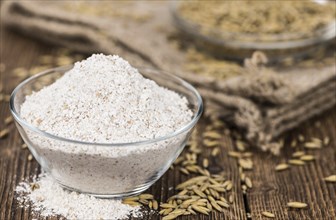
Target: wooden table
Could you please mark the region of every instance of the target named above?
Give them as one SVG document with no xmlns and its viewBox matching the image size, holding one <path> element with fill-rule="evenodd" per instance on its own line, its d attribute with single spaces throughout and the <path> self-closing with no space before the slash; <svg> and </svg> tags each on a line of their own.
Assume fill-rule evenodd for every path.
<svg viewBox="0 0 336 220">
<path fill-rule="evenodd" d="M 210 161 L 210 171 L 223 170 L 234 183 L 233 191 L 236 198 L 232 206 L 223 213 L 214 212 L 208 217 L 204 215 L 182 217 L 178 219 L 229 219 L 233 220 L 246 219 L 268 219 L 261 216 L 262 211 L 268 210 L 276 215 L 276 219 L 285 220 L 289 219 L 302 220 L 306 219 L 319 220 L 336 219 L 336 183 L 326 183 L 323 178 L 336 172 L 336 108 L 304 124 L 299 128 L 288 133 L 285 140 L 285 148 L 279 157 L 253 150 L 254 170 L 245 173 L 253 180 L 253 188 L 243 195 L 239 175 L 238 166 L 236 160 L 228 156 L 227 152 L 235 148 L 231 137 L 223 133 L 221 151 L 219 156 Z M 0 219 L 33 219 L 29 209 L 19 208 L 14 197 L 14 188 L 22 180 L 40 173 L 40 167 L 35 160 L 28 161 L 29 150 L 21 148 L 22 140 L 13 124 L 9 126 L 12 132 L 5 138 L 0 140 Z M 37 64 L 37 57 L 42 54 L 56 54 L 56 48 L 31 40 L 1 28 L 1 63 L 5 64 L 6 70 L 1 73 L 1 80 L 4 86 L 4 93 L 9 94 L 20 81 L 10 73 L 14 68 L 19 67 L 28 68 Z M 288 159 L 295 149 L 288 146 L 292 139 L 300 134 L 306 137 L 323 137 L 327 136 L 331 138 L 330 145 L 315 153 L 317 160 L 304 166 L 296 166 L 287 171 L 275 172 L 274 167 L 279 163 Z M 169 171 L 156 183 L 149 190 L 159 201 L 163 201 L 174 194 L 174 190 L 167 190 L 188 178 L 177 169 Z M 8 102 L 0 102 L 0 130 L 5 129 L 4 118 L 10 115 Z M 289 201 L 301 201 L 308 204 L 308 208 L 300 210 L 288 209 L 285 204 Z M 199 124 L 200 133 L 208 122 L 204 117 Z M 142 219 L 160 219 L 158 215 L 153 214 Z M 209 155 L 209 150 L 205 149 L 203 154 Z M 320 122 L 322 126 L 316 126 L 316 122 Z M 58 219 L 55 217 L 47 219 Z"/>
</svg>

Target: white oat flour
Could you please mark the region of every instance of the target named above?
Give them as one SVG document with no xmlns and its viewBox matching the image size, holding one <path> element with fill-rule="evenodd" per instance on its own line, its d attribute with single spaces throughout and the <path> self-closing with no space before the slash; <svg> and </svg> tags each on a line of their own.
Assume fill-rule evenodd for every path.
<svg viewBox="0 0 336 220">
<path fill-rule="evenodd" d="M 142 141 L 164 136 L 173 132 L 190 122 L 193 114 L 189 108 L 187 99 L 172 91 L 159 86 L 153 81 L 145 78 L 126 61 L 117 56 L 106 56 L 98 53 L 83 61 L 75 63 L 74 67 L 54 83 L 28 96 L 22 105 L 20 112 L 23 119 L 42 130 L 61 137 L 74 140 L 95 143 L 122 143 Z M 118 194 L 146 188 L 157 179 L 169 167 L 169 163 L 177 157 L 188 134 L 188 130 L 174 137 L 163 140 L 159 142 L 137 145 L 104 147 L 91 144 L 70 143 L 46 137 L 23 128 L 29 139 L 28 145 L 34 145 L 35 156 L 44 169 L 48 172 L 60 183 L 68 187 L 84 192 L 96 194 Z M 43 205 L 54 205 L 47 202 Z"/>
<path fill-rule="evenodd" d="M 74 68 L 53 84 L 27 97 L 21 108 L 21 116 L 30 123 L 42 130 L 61 137 L 82 141 L 100 143 L 111 143 L 132 142 L 151 139 L 169 134 L 190 121 L 192 113 L 188 108 L 186 99 L 181 97 L 176 93 L 159 86 L 153 81 L 145 78 L 134 68 L 128 62 L 117 56 L 107 56 L 97 53 L 86 60 L 76 63 Z"/>
</svg>

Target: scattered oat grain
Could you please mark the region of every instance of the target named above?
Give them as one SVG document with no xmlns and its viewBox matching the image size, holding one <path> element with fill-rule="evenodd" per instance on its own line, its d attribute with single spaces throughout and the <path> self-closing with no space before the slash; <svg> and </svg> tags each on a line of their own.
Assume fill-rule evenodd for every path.
<svg viewBox="0 0 336 220">
<path fill-rule="evenodd" d="M 0 139 L 5 138 L 9 133 L 9 129 L 6 128 L 0 131 Z"/>
<path fill-rule="evenodd" d="M 13 121 L 13 117 L 11 116 L 7 116 L 9 117 L 5 118 L 4 123 L 7 125 L 11 124 Z"/>
<path fill-rule="evenodd" d="M 297 141 L 296 140 L 292 140 L 291 145 L 292 148 L 295 148 L 297 145 Z"/>
<path fill-rule="evenodd" d="M 220 153 L 220 149 L 217 147 L 213 149 L 211 153 L 211 155 L 215 157 L 216 156 Z"/>
<path fill-rule="evenodd" d="M 203 161 L 203 167 L 207 168 L 209 165 L 209 160 L 206 158 L 204 158 Z"/>
<path fill-rule="evenodd" d="M 321 143 L 311 142 L 306 142 L 304 145 L 305 148 L 310 149 L 318 149 L 322 148 L 322 144 Z"/>
<path fill-rule="evenodd" d="M 336 175 L 333 175 L 326 177 L 323 179 L 327 182 L 331 182 L 335 183 L 336 181 Z"/>
<path fill-rule="evenodd" d="M 239 151 L 245 151 L 246 147 L 244 142 L 240 140 L 237 140 L 236 142 L 236 146 Z"/>
<path fill-rule="evenodd" d="M 27 161 L 31 161 L 33 158 L 34 157 L 30 154 L 29 154 L 27 159 L 29 160 Z"/>
<path fill-rule="evenodd" d="M 310 161 L 315 160 L 315 157 L 312 155 L 304 155 L 300 157 L 300 160 L 305 161 Z"/>
<path fill-rule="evenodd" d="M 242 156 L 240 152 L 234 151 L 229 151 L 228 154 L 230 157 L 239 158 Z"/>
<path fill-rule="evenodd" d="M 292 159 L 288 161 L 289 164 L 296 165 L 305 165 L 305 162 L 301 160 L 297 159 Z"/>
<path fill-rule="evenodd" d="M 229 202 L 232 203 L 234 202 L 234 197 L 232 193 L 229 197 Z"/>
<path fill-rule="evenodd" d="M 252 188 L 252 182 L 250 178 L 249 177 L 245 177 L 245 181 L 244 179 L 246 185 L 248 188 Z"/>
<path fill-rule="evenodd" d="M 296 151 L 298 152 L 294 152 L 292 155 L 292 157 L 296 157 L 295 158 L 303 156 L 305 153 L 304 151 Z"/>
<path fill-rule="evenodd" d="M 283 164 L 278 164 L 275 168 L 276 171 L 281 171 L 285 170 L 289 168 L 289 165 L 285 163 L 281 163 Z"/>
<path fill-rule="evenodd" d="M 287 205 L 288 207 L 293 208 L 300 208 L 298 209 L 303 208 L 307 207 L 307 204 L 306 203 L 298 202 L 288 202 Z"/>
<path fill-rule="evenodd" d="M 269 218 L 273 218 L 276 216 L 272 213 L 267 211 L 264 211 L 263 210 L 262 215 Z"/>
<path fill-rule="evenodd" d="M 206 138 L 219 139 L 221 138 L 221 134 L 215 131 L 208 131 L 204 133 L 203 132 L 203 137 Z"/>
</svg>

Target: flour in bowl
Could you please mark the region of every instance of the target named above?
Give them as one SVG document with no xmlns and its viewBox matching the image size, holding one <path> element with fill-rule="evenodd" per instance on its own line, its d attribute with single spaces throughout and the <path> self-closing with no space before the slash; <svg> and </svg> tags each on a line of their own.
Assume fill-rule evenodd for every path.
<svg viewBox="0 0 336 220">
<path fill-rule="evenodd" d="M 28 95 L 20 110 L 21 117 L 30 124 L 47 133 L 74 141 L 50 137 L 23 126 L 20 131 L 31 151 L 42 167 L 46 171 L 58 182 L 69 189 L 101 196 L 122 196 L 138 193 L 146 189 L 156 181 L 169 167 L 183 149 L 188 137 L 195 122 L 193 118 L 196 113 L 189 109 L 189 102 L 185 97 L 171 90 L 160 86 L 155 82 L 145 77 L 136 69 L 131 66 L 128 62 L 117 56 L 107 56 L 98 53 L 83 61 L 75 63 L 74 67 L 53 83 L 37 92 Z M 166 83 L 176 87 L 174 80 Z M 169 135 L 168 137 L 153 141 L 152 140 Z M 133 145 L 132 142 L 147 141 Z M 105 145 L 95 143 L 115 144 Z"/>
</svg>

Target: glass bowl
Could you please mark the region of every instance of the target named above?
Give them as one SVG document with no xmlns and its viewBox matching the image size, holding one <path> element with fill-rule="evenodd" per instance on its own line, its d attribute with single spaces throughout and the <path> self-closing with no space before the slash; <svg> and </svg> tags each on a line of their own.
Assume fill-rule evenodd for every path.
<svg viewBox="0 0 336 220">
<path fill-rule="evenodd" d="M 241 60 L 251 56 L 254 51 L 262 51 L 266 54 L 270 61 L 280 61 L 289 57 L 302 57 L 308 54 L 315 53 L 317 49 L 326 45 L 336 37 L 336 19 L 331 20 L 328 24 L 316 30 L 308 35 L 304 33 L 294 33 L 286 34 L 282 33 L 276 34 L 270 34 L 265 37 L 263 37 L 257 34 L 252 34 L 233 32 L 226 32 L 204 26 L 184 17 L 179 11 L 179 7 L 182 1 L 178 2 L 173 1 L 171 5 L 171 12 L 174 24 L 179 31 L 184 35 L 192 38 L 195 44 L 200 48 L 205 50 L 215 56 L 221 58 L 237 59 Z"/>
<path fill-rule="evenodd" d="M 138 69 L 144 77 L 154 80 L 159 85 L 170 89 L 187 98 L 189 106 L 193 113 L 192 119 L 185 125 L 174 132 L 162 137 L 144 141 L 129 143 L 91 143 L 72 140 L 61 137 L 42 131 L 25 121 L 20 115 L 20 108 L 26 96 L 43 88 L 43 87 L 51 84 L 65 73 L 73 67 L 69 66 L 67 67 L 61 67 L 45 71 L 29 78 L 16 87 L 11 96 L 10 103 L 10 109 L 22 138 L 28 146 L 30 151 L 41 166 L 43 170 L 50 174 L 59 184 L 68 189 L 100 197 L 121 197 L 134 195 L 140 193 L 148 188 L 161 177 L 179 155 L 183 149 L 189 137 L 192 130 L 201 116 L 203 109 L 203 105 L 201 97 L 193 86 L 181 79 L 173 75 L 160 71 L 143 68 Z"/>
</svg>

